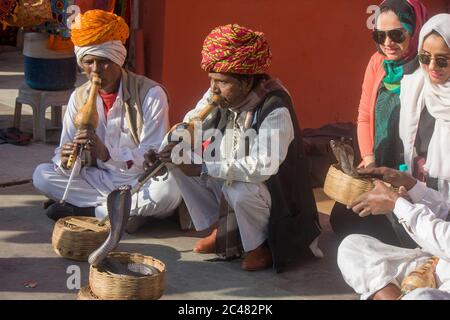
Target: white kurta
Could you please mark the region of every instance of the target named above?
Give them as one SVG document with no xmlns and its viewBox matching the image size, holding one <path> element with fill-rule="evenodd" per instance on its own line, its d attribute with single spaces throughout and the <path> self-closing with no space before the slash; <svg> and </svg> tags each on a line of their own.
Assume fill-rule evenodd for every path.
<svg viewBox="0 0 450 320">
<path fill-rule="evenodd" d="M 158 86 L 151 88 L 145 98 L 142 106 L 143 126 L 138 147 L 134 142 L 127 123 L 123 106 L 122 82 L 116 99 L 106 118 L 102 99 L 99 95 L 96 102 L 99 121 L 96 133 L 107 148 L 111 158 L 105 162 L 97 159 L 97 167 L 84 167 L 74 182 L 68 197 L 67 202 L 79 207 L 96 207 L 96 215 L 101 218 L 107 214 L 105 201 L 108 194 L 121 185 L 135 185 L 139 176 L 143 171 L 144 153 L 151 149 L 158 149 L 169 127 L 167 96 L 162 88 Z M 35 187 L 50 198 L 57 200 L 61 200 L 70 172 L 61 167 L 60 149 L 66 142 L 72 142 L 77 130 L 74 124 L 74 119 L 77 111 L 74 92 L 70 98 L 64 118 L 60 146 L 55 151 L 53 166 L 42 165 L 37 168 L 33 177 Z M 170 175 L 165 181 L 150 181 L 139 193 L 133 197 L 132 214 L 164 216 L 171 213 L 179 205 L 181 198 L 179 191 L 173 179 Z M 127 161 L 132 161 L 133 165 L 128 169 Z"/>
<path fill-rule="evenodd" d="M 228 186 L 224 183 L 224 180 L 210 177 L 205 180 L 198 177 L 187 177 L 178 167 L 172 167 L 171 171 L 178 185 L 191 217 L 196 230 L 205 230 L 219 220 L 219 206 L 222 194 L 229 205 L 234 210 L 244 250 L 247 252 L 255 249 L 261 245 L 267 238 L 268 232 L 268 219 L 270 214 L 271 200 L 269 191 L 264 183 L 252 183 L 236 182 Z"/>
<path fill-rule="evenodd" d="M 205 159 L 205 163 L 208 169 L 208 174 L 213 177 L 229 181 L 237 181 L 255 183 L 259 183 L 265 181 L 278 172 L 279 166 L 285 159 L 287 155 L 289 147 L 294 138 L 294 130 L 291 117 L 288 109 L 281 106 L 270 113 L 263 121 L 260 126 L 258 135 L 250 136 L 249 146 L 250 145 L 249 155 L 244 157 L 240 157 L 240 152 L 245 149 L 244 126 L 246 111 L 239 114 L 232 112 L 226 122 L 226 130 L 219 148 L 219 157 L 213 161 L 209 159 Z M 197 104 L 196 107 L 185 116 L 184 121 L 187 121 L 196 115 L 206 104 L 211 91 L 209 89 Z M 205 151 L 205 155 L 209 154 L 214 145 L 212 143 Z M 204 139 L 210 137 L 206 132 Z"/>
<path fill-rule="evenodd" d="M 429 188 L 424 184 L 419 182 L 409 193 L 413 203 L 401 198 L 396 201 L 394 212 L 408 233 L 420 247 L 416 249 L 406 249 L 387 245 L 371 237 L 360 235 L 352 235 L 343 240 L 338 250 L 338 264 L 345 280 L 356 292 L 360 294 L 362 299 L 367 299 L 390 283 L 400 286 L 402 279 L 432 256 L 436 256 L 440 258 L 439 262 L 436 268 L 436 276 L 438 288 L 444 291 L 450 292 L 450 222 L 448 222 L 450 205 L 448 198 L 441 193 Z"/>
<path fill-rule="evenodd" d="M 226 121 L 226 129 L 225 134 L 220 144 L 219 158 L 214 161 L 205 161 L 209 177 L 205 182 L 199 178 L 187 177 L 177 168 L 171 170 L 177 182 L 195 226 L 197 230 L 205 230 L 219 219 L 219 203 L 222 192 L 229 205 L 235 212 L 243 245 L 245 251 L 253 250 L 263 243 L 268 237 L 268 224 L 271 206 L 271 196 L 264 182 L 278 172 L 279 166 L 285 160 L 290 145 L 294 138 L 294 130 L 292 121 L 289 111 L 286 107 L 281 106 L 269 114 L 262 122 L 258 131 L 267 133 L 253 136 L 250 142 L 249 155 L 241 158 L 235 156 L 244 148 L 244 132 L 245 112 L 240 114 L 232 113 L 228 119 L 221 119 Z M 184 118 L 185 122 L 195 116 L 197 112 L 204 107 L 210 94 L 209 89 L 195 107 Z M 318 246 L 318 238 L 310 246 L 313 253 L 318 257 L 324 257 Z M 269 141 L 277 144 L 268 148 Z M 213 146 L 212 144 L 205 151 L 206 155 Z M 204 140 L 210 136 L 206 133 L 202 139 Z M 213 114 L 205 120 L 212 118 Z"/>
</svg>

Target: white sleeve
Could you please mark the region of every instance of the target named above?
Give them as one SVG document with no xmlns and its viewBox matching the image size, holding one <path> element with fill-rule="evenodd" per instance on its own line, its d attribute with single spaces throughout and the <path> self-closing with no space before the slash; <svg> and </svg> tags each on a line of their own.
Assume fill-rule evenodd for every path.
<svg viewBox="0 0 450 320">
<path fill-rule="evenodd" d="M 157 86 L 149 90 L 145 98 L 142 106 L 143 122 L 142 131 L 140 137 L 140 142 L 138 146 L 134 148 L 121 147 L 120 150 L 109 150 L 112 158 L 109 160 L 116 162 L 124 162 L 131 161 L 139 168 L 143 168 L 144 155 L 148 150 L 153 149 L 157 150 L 161 144 L 166 133 L 169 127 L 169 109 L 167 96 L 164 90 L 161 87 Z"/>
<path fill-rule="evenodd" d="M 74 120 L 77 113 L 77 110 L 75 104 L 75 90 L 71 95 L 68 103 L 66 111 L 63 118 L 61 138 L 59 147 L 56 148 L 54 158 L 53 156 L 52 161 L 55 165 L 55 170 L 64 175 L 69 176 L 70 174 L 70 170 L 65 170 L 61 165 L 61 157 L 60 153 L 63 145 L 69 142 L 72 142 L 77 131 Z"/>
<path fill-rule="evenodd" d="M 210 89 L 208 89 L 202 97 L 201 100 L 199 100 L 194 109 L 190 110 L 185 116 L 183 119 L 183 122 L 187 122 L 194 116 L 208 103 L 208 99 L 210 95 Z"/>
<path fill-rule="evenodd" d="M 431 188 L 428 188 L 425 183 L 418 182 L 408 193 L 411 198 L 413 203 L 422 204 L 428 207 L 436 216 L 436 217 L 441 219 L 446 220 L 449 213 L 450 205 L 446 196 L 439 192 Z"/>
<path fill-rule="evenodd" d="M 423 204 L 412 204 L 408 201 L 402 198 L 399 198 L 396 203 L 394 213 L 398 218 L 408 232 L 421 247 L 427 252 L 446 260 L 450 260 L 450 223 L 437 217 L 428 207 Z"/>
<path fill-rule="evenodd" d="M 285 160 L 290 145 L 294 138 L 294 130 L 291 117 L 288 109 L 284 107 L 274 110 L 265 118 L 254 141 L 250 146 L 250 152 L 248 156 L 229 159 L 225 159 L 219 162 L 206 162 L 209 176 L 220 178 L 227 180 L 244 182 L 259 183 L 267 180 L 273 175 L 277 173 L 280 165 Z"/>
</svg>

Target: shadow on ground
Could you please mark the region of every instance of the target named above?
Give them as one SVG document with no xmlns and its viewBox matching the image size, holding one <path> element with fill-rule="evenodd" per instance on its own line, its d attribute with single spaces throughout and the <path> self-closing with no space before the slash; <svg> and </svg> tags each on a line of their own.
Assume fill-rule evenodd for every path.
<svg viewBox="0 0 450 320">
<path fill-rule="evenodd" d="M 200 255 L 192 252 L 193 245 L 206 233 L 180 230 L 177 217 L 151 221 L 135 235 L 125 235 L 116 251 L 139 253 L 155 257 L 165 263 L 167 268 L 166 289 L 162 299 L 187 300 L 205 299 L 209 300 L 286 299 L 355 299 L 356 297 L 342 279 L 336 264 L 337 241 L 329 226 L 327 215 L 320 215 L 323 231 L 320 245 L 325 254 L 325 259 L 304 259 L 278 275 L 271 269 L 258 272 L 247 272 L 240 269 L 241 260 L 226 262 L 208 262 L 215 255 Z M 81 271 L 81 286 L 88 285 L 88 263 L 63 259 L 55 254 L 51 245 L 51 237 L 54 223 L 46 217 L 41 205 L 45 198 L 34 191 L 31 184 L 0 190 L 0 199 L 10 199 L 0 203 L 0 290 L 0 298 L 7 299 L 76 299 L 76 291 L 67 289 L 67 282 L 70 275 L 66 272 L 71 265 L 79 266 Z M 37 288 L 28 288 L 23 284 L 29 281 L 37 282 Z"/>
</svg>

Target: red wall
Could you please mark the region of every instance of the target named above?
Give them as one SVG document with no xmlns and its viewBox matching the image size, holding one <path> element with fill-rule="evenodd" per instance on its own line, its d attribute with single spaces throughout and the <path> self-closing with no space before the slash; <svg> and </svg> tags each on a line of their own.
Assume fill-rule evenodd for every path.
<svg viewBox="0 0 450 320">
<path fill-rule="evenodd" d="M 344 0 L 328 1 L 306 0 L 228 0 L 224 1 L 204 0 L 152 0 L 142 1 L 141 20 L 145 33 L 146 75 L 163 83 L 169 91 L 171 102 L 171 123 L 180 121 L 185 113 L 192 108 L 207 88 L 209 83 L 205 72 L 200 69 L 201 51 L 203 41 L 207 34 L 216 26 L 231 23 L 237 23 L 265 33 L 272 49 L 273 61 L 269 73 L 275 77 L 279 77 L 290 91 L 295 103 L 298 118 L 302 127 L 319 127 L 325 123 L 355 121 L 365 67 L 375 48 L 366 25 L 369 14 L 365 13 L 368 6 L 378 2 L 373 0 Z M 438 12 L 447 12 L 450 0 L 423 0 L 432 15 Z"/>
</svg>

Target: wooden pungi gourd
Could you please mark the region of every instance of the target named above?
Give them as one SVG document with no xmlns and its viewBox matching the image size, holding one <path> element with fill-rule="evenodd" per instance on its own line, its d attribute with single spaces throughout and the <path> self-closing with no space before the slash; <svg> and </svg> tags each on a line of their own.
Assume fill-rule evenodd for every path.
<svg viewBox="0 0 450 320">
<path fill-rule="evenodd" d="M 97 74 L 93 74 L 91 86 L 88 99 L 85 105 L 79 109 L 75 118 L 75 125 L 78 130 L 91 129 L 96 130 L 98 123 L 98 115 L 96 101 L 99 90 L 101 86 L 101 79 Z M 67 163 L 67 168 L 72 170 L 69 179 L 64 195 L 60 202 L 64 205 L 73 179 L 79 172 L 83 163 L 82 160 L 84 158 L 86 145 L 77 145 L 70 157 Z"/>
<path fill-rule="evenodd" d="M 406 277 L 403 280 L 401 284 L 401 289 L 402 293 L 398 300 L 400 300 L 407 294 L 418 288 L 436 288 L 436 283 L 435 274 L 436 266 L 439 261 L 439 257 L 432 257 L 425 263 L 413 271 Z"/>
</svg>

